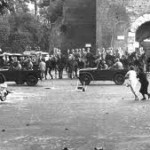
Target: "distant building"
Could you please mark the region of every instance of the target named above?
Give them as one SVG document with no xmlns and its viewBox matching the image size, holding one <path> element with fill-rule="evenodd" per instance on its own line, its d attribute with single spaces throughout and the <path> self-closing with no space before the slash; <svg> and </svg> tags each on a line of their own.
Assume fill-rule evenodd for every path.
<svg viewBox="0 0 150 150">
<path fill-rule="evenodd" d="M 149 41 L 150 35 L 150 0 L 65 0 L 64 11 L 64 17 L 62 29 L 64 33 L 63 39 L 61 42 L 61 47 L 64 49 L 80 47 L 84 47 L 85 43 L 91 43 L 92 47 L 96 48 L 100 48 L 105 47 L 105 48 L 112 47 L 116 48 L 120 47 L 124 50 L 129 52 L 133 52 L 138 47 L 142 46 L 146 49 L 150 49 L 150 39 Z"/>
<path fill-rule="evenodd" d="M 96 1 L 94 0 L 65 0 L 64 3 L 63 24 L 61 27 L 61 31 L 64 34 L 62 42 L 61 47 L 65 50 L 73 48 L 80 48 L 85 47 L 86 44 L 90 44 L 92 46 L 93 50 L 94 51 L 95 51 L 96 41 Z"/>
<path fill-rule="evenodd" d="M 143 46 L 145 50 L 150 48 L 150 40 L 145 40 L 150 37 L 150 1 L 148 0 L 97 0 L 97 4 L 96 5 L 97 7 L 96 12 L 97 16 L 96 21 L 97 28 L 96 31 L 97 47 L 106 47 L 110 46 L 115 47 L 115 48 L 120 47 L 129 52 L 133 52 L 137 48 L 141 46 Z"/>
</svg>

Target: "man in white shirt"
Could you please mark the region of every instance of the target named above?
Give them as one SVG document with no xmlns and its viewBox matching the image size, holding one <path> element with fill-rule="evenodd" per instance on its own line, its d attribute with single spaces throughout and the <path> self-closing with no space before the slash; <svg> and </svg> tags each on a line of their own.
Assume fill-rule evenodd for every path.
<svg viewBox="0 0 150 150">
<path fill-rule="evenodd" d="M 21 61 L 17 61 L 17 66 L 14 68 L 19 71 L 22 70 L 22 66 L 20 62 Z"/>
<path fill-rule="evenodd" d="M 123 69 L 124 69 L 123 65 L 119 58 L 118 59 L 117 57 L 116 62 L 112 67 L 112 68 L 116 69 L 120 69 L 118 70 Z"/>
<path fill-rule="evenodd" d="M 31 58 L 28 59 L 27 68 L 28 70 L 32 70 L 33 68 L 33 64 L 31 60 Z"/>
<path fill-rule="evenodd" d="M 39 64 L 39 68 L 41 72 L 41 78 L 43 79 L 45 77 L 46 65 L 46 64 L 43 60 L 43 58 Z"/>
<path fill-rule="evenodd" d="M 5 101 L 8 94 L 11 93 L 11 92 L 7 90 L 7 83 L 5 82 L 6 80 L 4 76 L 2 75 L 1 77 L 2 79 L 0 83 L 0 99 L 1 101 Z"/>
<path fill-rule="evenodd" d="M 131 66 L 129 71 L 126 73 L 125 78 L 129 80 L 129 84 L 128 85 L 130 88 L 135 97 L 135 100 L 139 100 L 139 99 L 136 93 L 136 86 L 138 81 L 137 76 L 137 75 L 136 71 L 135 71 L 133 66 Z"/>
</svg>

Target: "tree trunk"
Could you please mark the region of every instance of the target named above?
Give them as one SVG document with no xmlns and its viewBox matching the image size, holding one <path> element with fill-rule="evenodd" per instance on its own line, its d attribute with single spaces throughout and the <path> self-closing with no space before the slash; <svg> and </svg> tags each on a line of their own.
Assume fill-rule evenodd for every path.
<svg viewBox="0 0 150 150">
<path fill-rule="evenodd" d="M 35 12 L 35 16 L 37 16 L 37 0 L 34 0 L 34 6 Z"/>
</svg>

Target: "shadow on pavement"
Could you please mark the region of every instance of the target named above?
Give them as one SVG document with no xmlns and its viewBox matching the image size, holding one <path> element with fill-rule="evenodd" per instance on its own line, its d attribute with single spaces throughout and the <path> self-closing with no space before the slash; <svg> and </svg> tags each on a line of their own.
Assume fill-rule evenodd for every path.
<svg viewBox="0 0 150 150">
<path fill-rule="evenodd" d="M 127 104 L 134 104 L 138 105 L 150 103 L 150 100 L 144 100 L 144 101 L 140 99 L 138 100 L 134 100 L 134 98 L 126 99 L 128 98 L 122 98 L 123 106 L 125 104 L 129 105 Z"/>
<path fill-rule="evenodd" d="M 5 101 L 1 101 L 0 103 L 1 107 L 3 105 L 14 105 L 14 103 L 8 102 L 7 100 Z"/>
<path fill-rule="evenodd" d="M 31 88 L 43 87 L 42 85 L 29 86 L 25 84 L 18 84 L 18 85 L 14 83 L 15 84 L 8 84 L 9 87 L 33 87 Z"/>
</svg>

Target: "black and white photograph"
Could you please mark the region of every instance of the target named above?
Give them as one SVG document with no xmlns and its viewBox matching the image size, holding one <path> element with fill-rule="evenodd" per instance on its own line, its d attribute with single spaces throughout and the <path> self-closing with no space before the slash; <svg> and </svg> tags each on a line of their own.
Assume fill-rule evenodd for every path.
<svg viewBox="0 0 150 150">
<path fill-rule="evenodd" d="M 0 0 L 0 115 L 0 150 L 150 150 L 150 49 L 150 0 Z"/>
</svg>

